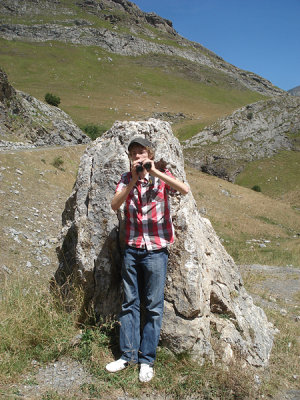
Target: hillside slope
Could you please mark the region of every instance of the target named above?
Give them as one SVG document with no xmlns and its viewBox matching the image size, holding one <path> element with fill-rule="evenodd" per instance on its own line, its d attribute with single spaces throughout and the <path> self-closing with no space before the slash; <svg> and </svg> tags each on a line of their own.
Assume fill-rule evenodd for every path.
<svg viewBox="0 0 300 400">
<path fill-rule="evenodd" d="M 256 160 L 270 157 L 282 150 L 300 151 L 300 99 L 290 96 L 282 97 L 250 104 L 237 110 L 231 115 L 221 119 L 204 129 L 189 140 L 184 143 L 185 153 L 189 163 L 206 172 L 233 181 L 243 169 L 247 163 Z"/>
<path fill-rule="evenodd" d="M 208 67 L 216 69 L 234 77 L 237 81 L 249 89 L 268 95 L 281 94 L 285 92 L 275 87 L 267 80 L 255 74 L 238 69 L 199 44 L 186 40 L 175 32 L 170 21 L 164 19 L 152 13 L 144 13 L 134 4 L 125 0 L 103 0 L 99 2 L 83 0 L 77 2 L 66 0 L 55 3 L 53 8 L 48 0 L 35 1 L 31 0 L 16 0 L 12 3 L 8 0 L 4 0 L 1 5 L 0 12 L 7 19 L 14 19 L 13 23 L 6 23 L 1 26 L 1 37 L 10 40 L 14 39 L 21 40 L 43 42 L 54 40 L 89 46 L 98 46 L 113 53 L 129 56 L 134 56 L 146 54 L 154 54 L 175 55 Z M 23 23 L 17 23 L 24 17 Z M 60 19 L 64 17 L 69 19 Z"/>
<path fill-rule="evenodd" d="M 48 145 L 67 145 L 74 144 L 87 143 L 91 140 L 76 126 L 68 115 L 58 108 L 42 102 L 25 93 L 15 90 L 8 81 L 5 73 L 0 68 L 0 148 L 7 148 L 13 147 L 18 148 L 30 145 L 29 147 Z"/>
<path fill-rule="evenodd" d="M 263 78 L 249 72 L 238 69 L 201 45 L 187 40 L 176 33 L 170 22 L 154 14 L 144 13 L 132 3 L 124 0 L 86 1 L 64 0 L 53 2 L 45 0 L 3 0 L 0 5 L 0 49 L 1 63 L 15 87 L 41 99 L 47 90 L 61 96 L 61 106 L 79 124 L 93 122 L 109 126 L 117 119 L 146 119 L 160 112 L 163 118 L 173 122 L 180 138 L 185 139 L 197 132 L 206 125 L 244 105 L 255 102 L 267 96 L 277 96 L 285 93 Z M 182 113 L 184 118 L 176 119 L 177 113 Z"/>
</svg>

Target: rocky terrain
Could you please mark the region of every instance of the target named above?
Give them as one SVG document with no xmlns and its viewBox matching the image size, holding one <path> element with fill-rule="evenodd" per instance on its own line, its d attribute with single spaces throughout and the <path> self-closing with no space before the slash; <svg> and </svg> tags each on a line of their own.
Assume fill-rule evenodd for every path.
<svg viewBox="0 0 300 400">
<path fill-rule="evenodd" d="M 298 86 L 292 89 L 288 90 L 288 94 L 289 93 L 294 96 L 300 96 L 300 86 Z"/>
<path fill-rule="evenodd" d="M 219 70 L 230 76 L 238 83 L 249 89 L 265 95 L 280 95 L 286 92 L 274 86 L 267 80 L 251 72 L 241 70 L 225 61 L 220 57 L 197 43 L 189 41 L 177 34 L 170 21 L 164 19 L 153 13 L 144 13 L 133 3 L 125 0 L 79 1 L 71 5 L 65 1 L 50 2 L 46 0 L 40 0 L 36 1 L 30 0 L 23 1 L 19 0 L 5 0 L 0 3 L 0 19 L 2 15 L 2 23 L 0 27 L 0 37 L 10 40 L 34 41 L 38 42 L 57 41 L 88 46 L 98 46 L 113 53 L 129 56 L 136 56 L 146 54 L 161 54 L 171 56 L 178 56 L 195 63 Z M 47 13 L 47 23 L 40 22 Z M 21 22 L 7 22 L 15 17 Z"/>
<path fill-rule="evenodd" d="M 58 108 L 42 102 L 27 94 L 16 90 L 9 84 L 5 72 L 0 69 L 0 149 L 6 149 L 31 148 L 36 146 L 55 145 L 66 145 L 86 143 L 90 142 L 89 137 L 82 132 L 74 123 L 68 115 Z"/>
<path fill-rule="evenodd" d="M 233 182 L 237 174 L 241 172 L 246 163 L 258 159 L 270 157 L 281 150 L 300 151 L 300 100 L 290 95 L 254 103 L 237 110 L 232 114 L 207 127 L 184 143 L 185 154 L 189 163 L 200 170 Z"/>
</svg>

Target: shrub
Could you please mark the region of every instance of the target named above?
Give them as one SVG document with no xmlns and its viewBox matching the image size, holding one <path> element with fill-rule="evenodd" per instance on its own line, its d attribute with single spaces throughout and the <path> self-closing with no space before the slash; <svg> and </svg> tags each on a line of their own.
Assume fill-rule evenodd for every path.
<svg viewBox="0 0 300 400">
<path fill-rule="evenodd" d="M 253 118 L 253 112 L 248 112 L 247 115 L 247 119 L 250 120 Z"/>
<path fill-rule="evenodd" d="M 49 104 L 57 107 L 60 102 L 60 97 L 54 95 L 50 93 L 46 93 L 45 97 L 45 101 Z"/>
<path fill-rule="evenodd" d="M 103 125 L 98 125 L 90 123 L 79 127 L 93 140 L 94 140 L 102 135 L 107 129 L 108 128 Z"/>
<path fill-rule="evenodd" d="M 258 185 L 254 185 L 251 189 L 257 192 L 261 192 L 261 187 Z"/>
<path fill-rule="evenodd" d="M 52 165 L 56 168 L 62 171 L 64 171 L 64 168 L 62 168 L 63 163 L 64 165 L 64 160 L 60 157 L 62 156 L 56 156 L 51 163 L 51 165 Z"/>
</svg>

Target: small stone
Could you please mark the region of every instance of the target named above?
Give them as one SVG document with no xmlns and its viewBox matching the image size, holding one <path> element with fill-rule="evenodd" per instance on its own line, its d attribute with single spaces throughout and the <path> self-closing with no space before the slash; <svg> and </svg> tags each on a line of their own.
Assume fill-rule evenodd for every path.
<svg viewBox="0 0 300 400">
<path fill-rule="evenodd" d="M 12 272 L 7 266 L 3 265 L 2 265 L 1 269 L 7 273 L 10 274 L 12 274 Z"/>
<path fill-rule="evenodd" d="M 282 309 L 281 308 L 280 313 L 282 316 L 286 316 L 287 314 L 287 310 L 286 309 Z"/>
<path fill-rule="evenodd" d="M 261 248 L 266 248 L 267 247 L 264 243 L 260 243 L 259 246 Z"/>
<path fill-rule="evenodd" d="M 298 316 L 296 316 L 295 319 L 296 322 L 300 322 L 300 315 Z"/>
<path fill-rule="evenodd" d="M 16 168 L 16 173 L 22 175 L 23 175 L 23 172 L 21 170 L 17 169 Z"/>
<path fill-rule="evenodd" d="M 257 375 L 255 375 L 254 378 L 255 383 L 258 385 L 262 384 L 261 383 L 261 380 L 259 376 Z"/>
<path fill-rule="evenodd" d="M 222 189 L 221 192 L 223 194 L 226 196 L 230 196 L 230 193 L 224 189 Z"/>
<path fill-rule="evenodd" d="M 29 268 L 33 266 L 32 265 L 30 261 L 27 261 L 26 266 L 27 267 Z"/>
</svg>

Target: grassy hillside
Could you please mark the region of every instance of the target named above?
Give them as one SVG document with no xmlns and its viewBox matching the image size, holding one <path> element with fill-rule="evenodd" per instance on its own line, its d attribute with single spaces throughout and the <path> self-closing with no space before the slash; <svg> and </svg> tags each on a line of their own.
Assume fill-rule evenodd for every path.
<svg viewBox="0 0 300 400">
<path fill-rule="evenodd" d="M 288 151 L 282 151 L 273 157 L 249 163 L 241 174 L 237 176 L 236 183 L 239 185 L 251 188 L 256 185 L 260 187 L 262 193 L 275 199 L 278 199 L 289 204 L 299 211 L 300 211 L 300 152 Z"/>
<path fill-rule="evenodd" d="M 262 193 L 258 193 L 250 189 L 239 186 L 189 168 L 188 177 L 194 196 L 200 210 L 205 209 L 205 214 L 210 220 L 218 235 L 222 238 L 224 246 L 237 263 L 241 264 L 256 263 L 271 265 L 287 265 L 300 266 L 299 228 L 300 224 L 300 212 L 291 205 L 283 201 L 274 199 Z"/>
<path fill-rule="evenodd" d="M 11 84 L 15 87 L 43 100 L 46 92 L 52 92 L 61 98 L 60 107 L 65 111 L 80 125 L 90 123 L 100 124 L 109 127 L 116 120 L 141 119 L 149 118 L 156 112 L 183 113 L 188 117 L 173 127 L 181 140 L 194 134 L 204 126 L 244 105 L 265 98 L 257 93 L 247 90 L 236 84 L 232 78 L 222 72 L 198 65 L 179 58 L 157 55 L 133 57 L 121 56 L 109 53 L 98 47 L 87 47 L 56 42 L 34 43 L 0 39 L 0 65 L 7 73 Z"/>
</svg>

